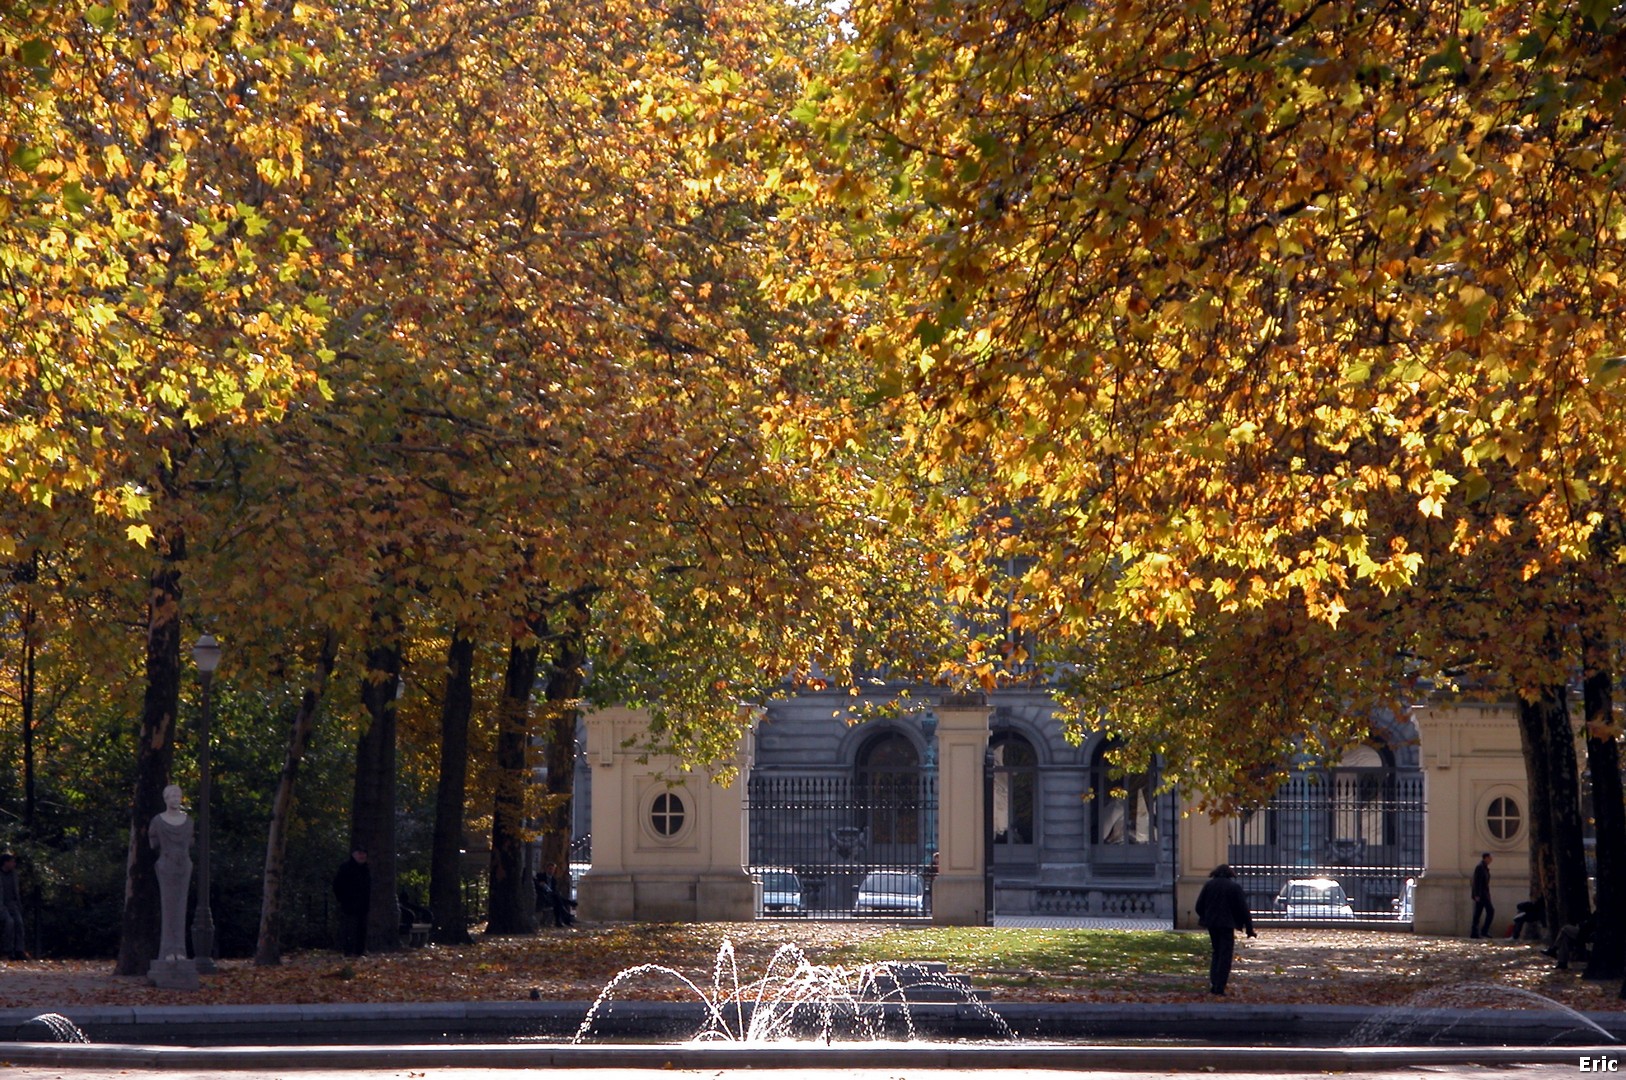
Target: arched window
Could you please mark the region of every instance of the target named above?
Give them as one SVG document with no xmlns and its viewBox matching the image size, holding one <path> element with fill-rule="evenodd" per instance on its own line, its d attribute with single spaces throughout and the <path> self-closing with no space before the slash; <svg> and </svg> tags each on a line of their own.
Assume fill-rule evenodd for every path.
<svg viewBox="0 0 1626 1080">
<path fill-rule="evenodd" d="M 871 844 L 919 843 L 920 758 L 913 744 L 898 732 L 885 732 L 863 745 L 858 758 L 858 787 Z"/>
<path fill-rule="evenodd" d="M 993 783 L 993 821 L 994 843 L 1011 845 L 1032 844 L 1036 839 L 1034 827 L 1037 778 L 1037 755 L 1028 740 L 1013 731 L 999 731 L 990 738 L 994 766 Z"/>
<path fill-rule="evenodd" d="M 1094 843 L 1104 845 L 1152 844 L 1157 838 L 1153 799 L 1155 776 L 1151 773 L 1127 773 L 1114 777 L 1113 753 L 1120 745 L 1117 740 L 1105 740 L 1096 750 L 1092 758 L 1091 781 L 1093 809 L 1092 838 Z"/>
<path fill-rule="evenodd" d="M 1392 811 L 1395 801 L 1395 777 L 1392 754 L 1387 747 L 1367 743 L 1347 751 L 1330 773 L 1330 807 L 1329 858 L 1336 862 L 1369 858 L 1373 849 L 1394 842 L 1395 823 Z"/>
</svg>

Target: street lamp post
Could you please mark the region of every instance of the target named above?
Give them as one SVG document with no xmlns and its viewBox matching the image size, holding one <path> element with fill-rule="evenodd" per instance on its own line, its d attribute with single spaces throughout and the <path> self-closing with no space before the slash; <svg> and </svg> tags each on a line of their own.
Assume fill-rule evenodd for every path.
<svg viewBox="0 0 1626 1080">
<path fill-rule="evenodd" d="M 925 832 L 926 862 L 930 867 L 938 850 L 937 759 L 937 743 L 935 735 L 938 725 L 938 718 L 929 704 L 921 716 L 921 727 L 924 738 L 924 770 L 927 787 L 926 795 Z"/>
<path fill-rule="evenodd" d="M 222 648 L 211 634 L 203 634 L 197 639 L 192 651 L 202 689 L 202 704 L 197 755 L 200 779 L 197 811 L 198 859 L 197 900 L 191 934 L 195 963 L 198 971 L 208 973 L 216 971 L 213 959 L 215 930 L 211 910 L 211 804 L 212 782 L 210 754 L 211 687 L 213 675 L 221 659 Z"/>
</svg>

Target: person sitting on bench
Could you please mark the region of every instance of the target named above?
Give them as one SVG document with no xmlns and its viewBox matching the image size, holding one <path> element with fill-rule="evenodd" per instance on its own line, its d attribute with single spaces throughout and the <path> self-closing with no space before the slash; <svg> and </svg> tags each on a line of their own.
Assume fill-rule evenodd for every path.
<svg viewBox="0 0 1626 1080">
<path fill-rule="evenodd" d="M 1544 926 L 1546 922 L 1545 897 L 1539 897 L 1533 900 L 1522 901 L 1517 904 L 1517 914 L 1509 930 L 1509 938 L 1515 940 L 1522 939 L 1527 928 Z"/>
<path fill-rule="evenodd" d="M 1588 959 L 1588 948 L 1594 928 L 1594 918 L 1590 915 L 1578 924 L 1567 924 L 1559 930 L 1553 947 L 1542 951 L 1547 955 L 1557 958 L 1556 970 L 1567 970 L 1572 959 L 1579 961 Z"/>
</svg>

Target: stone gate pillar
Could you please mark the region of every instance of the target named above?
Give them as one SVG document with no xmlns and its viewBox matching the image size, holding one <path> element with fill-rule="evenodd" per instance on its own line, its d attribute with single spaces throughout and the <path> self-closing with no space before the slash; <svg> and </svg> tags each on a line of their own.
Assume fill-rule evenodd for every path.
<svg viewBox="0 0 1626 1080">
<path fill-rule="evenodd" d="M 939 869 L 932 887 L 932 918 L 935 923 L 953 925 L 984 925 L 988 917 L 985 870 L 988 854 L 985 843 L 984 759 L 989 743 L 989 709 L 985 706 L 960 706 L 947 702 L 937 708 L 939 757 Z"/>
<path fill-rule="evenodd" d="M 593 861 L 578 883 L 579 915 L 589 920 L 703 922 L 752 920 L 755 915 L 754 886 L 744 866 L 746 847 L 745 795 L 750 762 L 750 735 L 743 736 L 733 763 L 738 771 L 732 784 L 719 785 L 703 772 L 685 772 L 675 758 L 644 754 L 639 745 L 648 729 L 647 711 L 615 707 L 586 717 L 587 758 L 593 771 Z"/>
<path fill-rule="evenodd" d="M 1425 778 L 1424 874 L 1417 880 L 1413 926 L 1417 933 L 1466 936 L 1471 916 L 1470 877 L 1483 852 L 1492 853 L 1492 898 L 1497 912 L 1493 932 L 1504 934 L 1519 901 L 1528 899 L 1530 877 L 1528 839 L 1529 807 L 1526 778 L 1515 707 L 1504 704 L 1453 703 L 1414 708 L 1412 716 L 1419 735 Z"/>
<path fill-rule="evenodd" d="M 1228 861 L 1229 818 L 1215 820 L 1208 813 L 1185 806 L 1179 825 L 1179 864 L 1176 870 L 1174 926 L 1180 929 L 1198 929 L 1200 925 L 1195 912 L 1195 901 L 1212 868 Z"/>
</svg>

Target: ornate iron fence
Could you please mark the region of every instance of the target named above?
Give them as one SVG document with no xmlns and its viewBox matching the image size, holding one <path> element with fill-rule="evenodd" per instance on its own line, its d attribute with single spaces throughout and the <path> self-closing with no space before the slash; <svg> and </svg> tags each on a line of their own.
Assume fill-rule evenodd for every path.
<svg viewBox="0 0 1626 1080">
<path fill-rule="evenodd" d="M 1423 776 L 1386 768 L 1330 770 L 1305 774 L 1290 781 L 1264 807 L 1232 820 L 1228 859 L 1245 889 L 1256 917 L 1317 921 L 1399 919 L 1410 917 L 1401 903 L 1407 881 L 1423 872 L 1424 801 Z"/>
<path fill-rule="evenodd" d="M 848 777 L 789 777 L 759 774 L 752 776 L 748 788 L 749 860 L 759 886 L 758 917 L 798 917 L 904 919 L 929 917 L 938 810 L 935 777 L 918 771 L 898 770 Z"/>
</svg>

